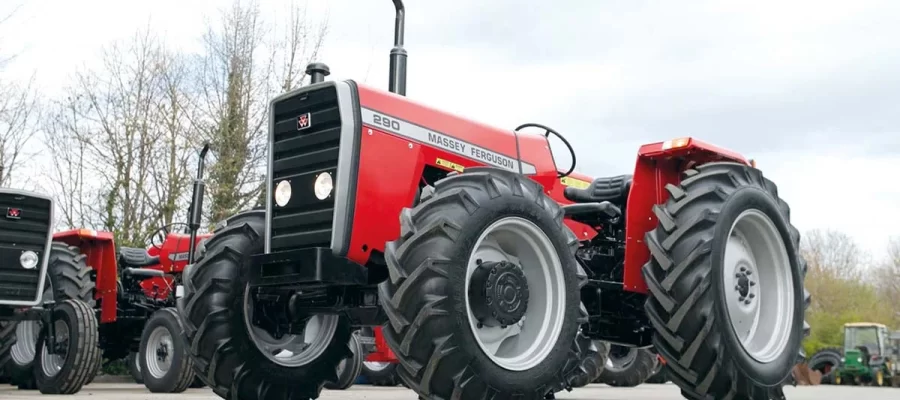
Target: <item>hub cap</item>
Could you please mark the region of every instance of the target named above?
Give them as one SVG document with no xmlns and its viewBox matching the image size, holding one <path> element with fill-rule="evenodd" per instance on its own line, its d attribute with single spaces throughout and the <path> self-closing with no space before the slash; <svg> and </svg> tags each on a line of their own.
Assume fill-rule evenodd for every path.
<svg viewBox="0 0 900 400">
<path fill-rule="evenodd" d="M 468 262 L 465 289 L 467 294 L 466 305 L 470 327 L 482 351 L 497 365 L 507 370 L 520 371 L 535 367 L 547 357 L 558 340 L 566 309 L 564 276 L 562 264 L 550 239 L 534 223 L 519 217 L 506 217 L 495 222 L 485 229 L 476 242 Z"/>
<path fill-rule="evenodd" d="M 258 350 L 274 363 L 290 368 L 304 366 L 314 361 L 325 352 L 332 340 L 338 327 L 340 317 L 336 315 L 313 315 L 307 319 L 303 333 L 299 335 L 287 334 L 277 338 L 266 330 L 252 323 L 254 310 L 254 301 L 248 285 L 245 290 L 244 313 L 245 324 L 250 336 Z"/>
<path fill-rule="evenodd" d="M 732 226 L 725 249 L 723 278 L 728 315 L 733 329 L 741 344 L 750 356 L 761 363 L 771 362 L 784 352 L 792 330 L 794 307 L 794 289 L 790 261 L 784 241 L 771 219 L 760 211 L 751 209 L 740 214 Z"/>
<path fill-rule="evenodd" d="M 56 344 L 52 343 L 45 343 L 42 349 L 41 356 L 42 371 L 45 376 L 50 377 L 56 376 L 61 370 L 64 363 L 68 351 L 69 333 L 68 325 L 63 320 L 56 320 L 54 324 L 56 340 Z M 50 354 L 48 350 L 49 346 L 58 346 L 58 351 L 54 354 Z"/>
<path fill-rule="evenodd" d="M 154 329 L 148 339 L 145 355 L 148 371 L 154 378 L 159 379 L 163 378 L 171 368 L 174 348 L 173 338 L 168 329 L 160 325 Z M 138 361 L 138 370 L 140 370 L 140 364 Z"/>
</svg>

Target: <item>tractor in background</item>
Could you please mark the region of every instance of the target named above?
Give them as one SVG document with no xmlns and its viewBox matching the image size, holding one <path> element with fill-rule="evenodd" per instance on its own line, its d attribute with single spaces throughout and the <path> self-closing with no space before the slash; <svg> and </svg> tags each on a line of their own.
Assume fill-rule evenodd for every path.
<svg viewBox="0 0 900 400">
<path fill-rule="evenodd" d="M 7 379 L 15 377 L 15 363 L 32 359 L 34 366 L 25 372 L 42 394 L 75 394 L 91 380 L 88 372 L 99 368 L 98 321 L 90 305 L 76 298 L 68 297 L 66 281 L 71 277 L 51 274 L 52 269 L 63 268 L 69 270 L 86 269 L 85 258 L 76 254 L 72 248 L 63 243 L 53 241 L 51 233 L 54 225 L 54 201 L 49 197 L 35 193 L 8 189 L 0 189 L 0 207 L 6 216 L 0 219 L 0 371 L 6 371 Z M 24 335 L 20 327 L 24 325 L 32 327 Z"/>
<path fill-rule="evenodd" d="M 886 326 L 879 323 L 859 322 L 844 324 L 844 344 L 843 353 L 839 364 L 833 369 L 834 384 L 841 384 L 879 386 L 891 386 L 896 376 L 897 355 L 890 346 L 890 332 Z"/>
<path fill-rule="evenodd" d="M 809 327 L 804 321 L 810 295 L 803 289 L 807 263 L 798 254 L 800 234 L 790 223 L 791 210 L 772 181 L 742 155 L 690 137 L 641 145 L 631 174 L 575 180 L 575 150 L 561 134 L 543 125 L 531 123 L 501 130 L 406 99 L 406 52 L 403 47 L 405 9 L 401 0 L 394 0 L 396 15 L 388 92 L 351 81 L 325 81 L 329 68 L 317 62 L 306 67 L 312 83 L 274 98 L 270 104 L 266 209 L 241 212 L 228 218 L 209 240 L 206 255 L 186 269 L 178 305 L 196 374 L 222 398 L 311 399 L 319 397 L 324 382 L 335 380 L 337 365 L 353 354 L 347 343 L 354 329 L 378 326 L 398 362 L 397 376 L 422 399 L 546 399 L 588 377 L 582 365 L 599 353 L 594 341 L 641 349 L 653 347 L 668 363 L 669 378 L 687 398 L 769 399 L 783 397 L 782 388 L 802 354 L 801 343 Z M 572 155 L 572 165 L 557 165 L 548 136 L 560 137 Z"/>
<path fill-rule="evenodd" d="M 90 381 L 99 371 L 102 358 L 109 362 L 124 359 L 136 381 L 145 385 L 153 393 L 177 393 L 203 384 L 194 377 L 181 335 L 181 322 L 177 314 L 175 288 L 180 284 L 182 271 L 195 255 L 202 252 L 202 242 L 210 235 L 198 235 L 204 185 L 202 178 L 204 161 L 209 146 L 204 146 L 201 153 L 188 222 L 171 224 L 158 229 L 146 240 L 151 243 L 148 249 L 116 246 L 112 233 L 87 229 L 76 229 L 53 234 L 54 243 L 63 243 L 66 256 L 83 262 L 50 264 L 48 274 L 56 280 L 57 298 L 77 299 L 93 309 L 99 322 L 97 362 L 95 368 L 85 374 Z M 14 384 L 25 390 L 36 386 L 31 372 L 35 367 L 34 339 L 27 341 L 20 338 L 35 338 L 41 325 L 25 320 L 17 328 L 18 343 L 16 348 L 23 356 L 8 365 Z"/>
</svg>

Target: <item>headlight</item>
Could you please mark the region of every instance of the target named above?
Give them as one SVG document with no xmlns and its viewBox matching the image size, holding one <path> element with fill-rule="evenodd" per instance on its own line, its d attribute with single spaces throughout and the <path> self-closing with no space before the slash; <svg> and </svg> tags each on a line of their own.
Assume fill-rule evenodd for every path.
<svg viewBox="0 0 900 400">
<path fill-rule="evenodd" d="M 28 269 L 33 269 L 37 266 L 38 262 L 38 258 L 37 254 L 33 251 L 23 251 L 20 257 L 20 263 L 23 268 Z"/>
<path fill-rule="evenodd" d="M 333 180 L 331 174 L 327 172 L 323 172 L 317 176 L 314 185 L 314 191 L 315 195 L 319 200 L 323 200 L 329 197 L 333 190 Z"/>
<path fill-rule="evenodd" d="M 863 361 L 863 360 L 861 357 L 857 359 L 858 364 L 859 363 L 862 363 Z"/>
<path fill-rule="evenodd" d="M 274 196 L 276 204 L 281 207 L 285 206 L 290 200 L 292 191 L 291 186 L 289 181 L 285 180 L 278 183 L 276 187 Z"/>
</svg>

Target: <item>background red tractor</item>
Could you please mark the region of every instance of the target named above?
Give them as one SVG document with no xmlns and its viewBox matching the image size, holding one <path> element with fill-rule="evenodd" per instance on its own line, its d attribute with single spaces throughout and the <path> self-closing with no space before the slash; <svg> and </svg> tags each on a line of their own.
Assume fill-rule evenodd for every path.
<svg viewBox="0 0 900 400">
<path fill-rule="evenodd" d="M 66 256 L 49 260 L 48 273 L 58 281 L 54 289 L 57 298 L 81 300 L 96 310 L 99 322 L 99 346 L 101 351 L 96 354 L 109 362 L 125 359 L 135 379 L 153 392 L 181 392 L 193 384 L 203 384 L 194 378 L 180 333 L 181 323 L 177 315 L 175 288 L 180 284 L 182 271 L 191 260 L 197 246 L 210 235 L 198 235 L 199 213 L 203 192 L 203 160 L 208 150 L 206 145 L 200 154 L 198 176 L 194 184 L 194 197 L 188 223 L 175 223 L 159 228 L 148 239 L 150 245 L 147 249 L 116 246 L 112 233 L 87 229 L 76 229 L 53 234 L 54 245 L 65 251 Z M 24 321 L 16 329 L 21 354 L 31 355 L 12 361 L 8 367 L 13 376 L 13 383 L 24 389 L 34 388 L 33 360 L 35 341 L 22 338 L 36 338 L 39 326 L 36 322 Z M 101 365 L 98 359 L 96 370 L 89 372 L 92 380 Z"/>
<path fill-rule="evenodd" d="M 586 379 L 585 362 L 598 353 L 593 341 L 655 350 L 668 361 L 669 376 L 687 398 L 778 399 L 800 354 L 809 297 L 802 286 L 807 265 L 798 255 L 799 233 L 790 223 L 790 208 L 778 195 L 777 187 L 742 155 L 689 137 L 640 146 L 633 174 L 573 181 L 575 150 L 569 145 L 573 165 L 557 166 L 547 137 L 560 134 L 539 124 L 525 124 L 514 130 L 494 128 L 417 103 L 405 97 L 406 51 L 402 48 L 405 10 L 400 0 L 394 0 L 397 14 L 389 93 L 349 81 L 326 82 L 327 66 L 310 64 L 311 84 L 275 98 L 270 105 L 268 203 L 265 211 L 242 212 L 228 219 L 209 241 L 205 257 L 186 269 L 180 309 L 196 373 L 223 398 L 316 399 L 324 382 L 333 379 L 338 364 L 352 353 L 346 344 L 354 328 L 380 325 L 386 342 L 400 363 L 397 373 L 407 386 L 425 399 L 543 399 Z M 527 132 L 530 127 L 544 129 L 543 135 Z"/>
</svg>

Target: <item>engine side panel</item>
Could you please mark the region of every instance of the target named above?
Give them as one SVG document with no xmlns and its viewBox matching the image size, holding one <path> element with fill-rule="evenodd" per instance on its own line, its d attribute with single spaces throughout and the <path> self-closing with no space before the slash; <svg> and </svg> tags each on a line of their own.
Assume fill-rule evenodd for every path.
<svg viewBox="0 0 900 400">
<path fill-rule="evenodd" d="M 115 243 L 112 233 L 87 229 L 77 229 L 54 234 L 54 241 L 59 241 L 79 248 L 82 254 L 86 255 L 86 264 L 96 271 L 95 292 L 94 298 L 101 302 L 101 310 L 100 323 L 114 322 L 117 318 L 117 310 L 118 274 Z"/>
</svg>

